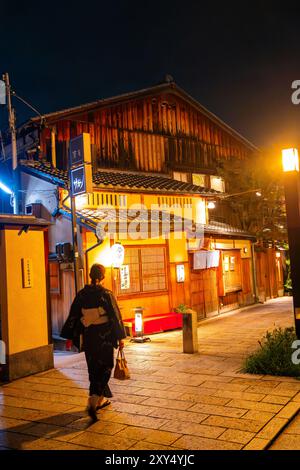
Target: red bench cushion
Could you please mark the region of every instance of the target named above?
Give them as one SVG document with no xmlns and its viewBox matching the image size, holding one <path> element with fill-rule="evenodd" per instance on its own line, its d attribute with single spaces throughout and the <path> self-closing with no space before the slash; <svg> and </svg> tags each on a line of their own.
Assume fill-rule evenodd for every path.
<svg viewBox="0 0 300 470">
<path fill-rule="evenodd" d="M 178 328 L 182 328 L 182 315 L 177 313 L 168 313 L 164 314 L 160 314 L 143 317 L 144 333 L 145 335 L 174 329 Z M 135 330 L 135 318 L 131 318 L 123 321 L 126 323 L 132 323 L 132 333 L 134 337 L 136 335 Z"/>
</svg>

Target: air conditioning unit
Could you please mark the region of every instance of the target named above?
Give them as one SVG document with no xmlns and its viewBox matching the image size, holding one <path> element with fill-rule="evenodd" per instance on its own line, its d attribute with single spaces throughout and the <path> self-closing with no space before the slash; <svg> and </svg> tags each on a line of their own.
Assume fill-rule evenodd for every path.
<svg viewBox="0 0 300 470">
<path fill-rule="evenodd" d="M 62 243 L 57 243 L 55 249 L 56 247 L 56 253 L 58 261 L 63 261 L 62 254 Z"/>
<path fill-rule="evenodd" d="M 73 248 L 71 244 L 72 243 L 66 242 L 64 243 L 57 243 L 56 246 L 56 253 L 58 261 L 63 262 L 69 262 L 73 261 Z"/>
<path fill-rule="evenodd" d="M 32 204 L 27 204 L 25 207 L 25 214 L 34 216 L 38 218 L 41 218 L 42 210 L 42 204 L 40 203 L 30 203 Z"/>
</svg>

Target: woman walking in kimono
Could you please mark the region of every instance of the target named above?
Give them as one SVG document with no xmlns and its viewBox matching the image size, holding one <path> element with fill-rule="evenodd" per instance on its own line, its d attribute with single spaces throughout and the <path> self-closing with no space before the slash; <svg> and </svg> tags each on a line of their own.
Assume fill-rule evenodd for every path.
<svg viewBox="0 0 300 470">
<path fill-rule="evenodd" d="M 123 340 L 126 335 L 120 312 L 115 298 L 112 292 L 102 286 L 101 283 L 105 276 L 105 267 L 99 264 L 94 264 L 91 268 L 90 272 L 91 284 L 85 286 L 76 296 L 72 304 L 68 318 L 61 332 L 62 337 L 73 341 L 74 345 L 80 349 L 84 349 L 88 370 L 90 384 L 88 406 L 87 410 L 89 415 L 93 421 L 97 421 L 96 410 L 105 406 L 104 397 L 111 397 L 112 395 L 108 386 L 109 381 L 114 363 L 114 348 L 123 348 L 124 344 Z"/>
</svg>

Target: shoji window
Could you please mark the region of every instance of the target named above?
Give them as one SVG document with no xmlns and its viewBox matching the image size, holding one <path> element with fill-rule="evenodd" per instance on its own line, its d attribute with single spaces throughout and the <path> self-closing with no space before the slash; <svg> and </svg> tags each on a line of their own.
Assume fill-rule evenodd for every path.
<svg viewBox="0 0 300 470">
<path fill-rule="evenodd" d="M 144 246 L 142 247 L 125 247 L 125 256 L 123 265 L 127 265 L 129 272 L 129 286 L 125 289 L 121 289 L 121 284 L 120 273 L 118 274 L 117 285 L 117 291 L 118 295 L 139 294 L 152 292 L 167 291 L 166 258 L 166 250 L 164 246 Z"/>
</svg>

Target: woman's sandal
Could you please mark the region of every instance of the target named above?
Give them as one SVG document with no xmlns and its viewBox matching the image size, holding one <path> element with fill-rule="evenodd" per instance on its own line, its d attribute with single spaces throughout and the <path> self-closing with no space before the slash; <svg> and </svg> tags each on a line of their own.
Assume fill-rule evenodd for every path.
<svg viewBox="0 0 300 470">
<path fill-rule="evenodd" d="M 97 411 L 104 408 L 109 405 L 111 404 L 110 400 L 106 399 L 102 404 L 97 406 L 96 408 L 96 412 Z"/>
</svg>

